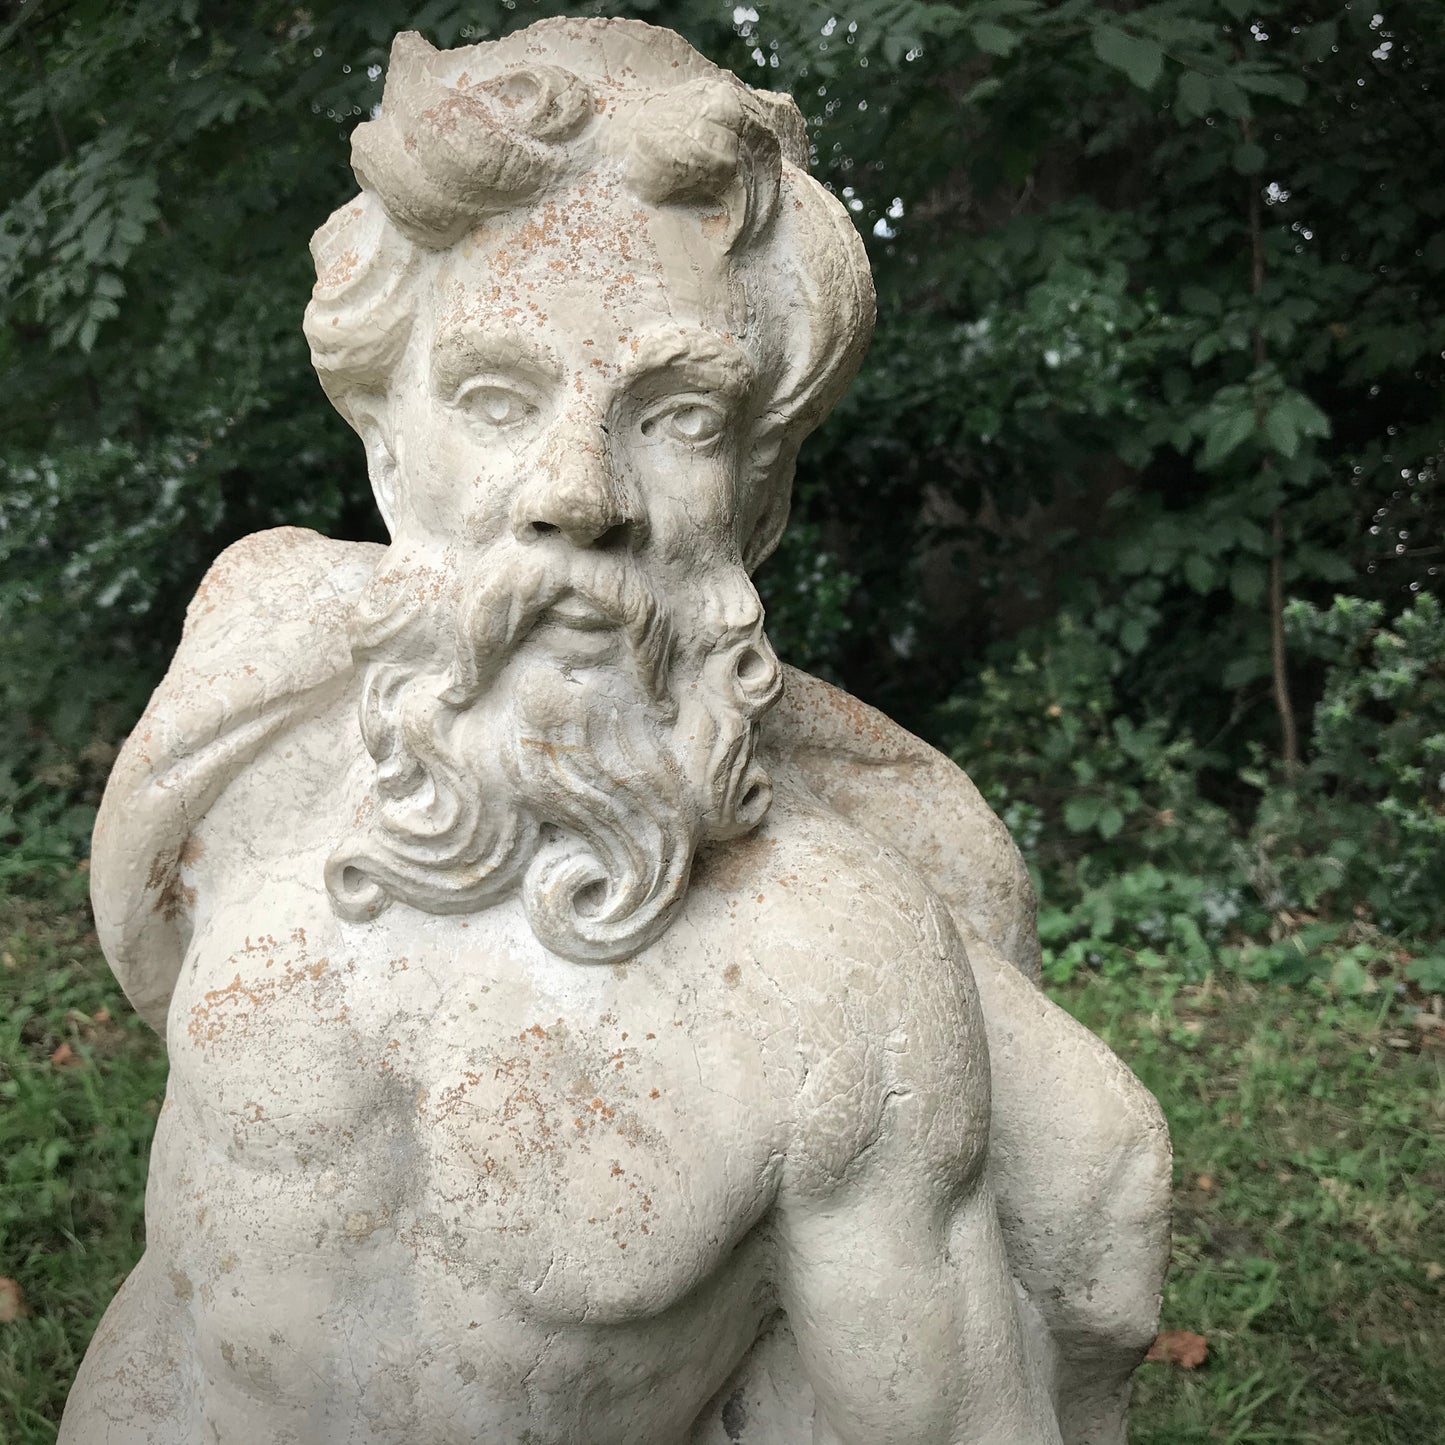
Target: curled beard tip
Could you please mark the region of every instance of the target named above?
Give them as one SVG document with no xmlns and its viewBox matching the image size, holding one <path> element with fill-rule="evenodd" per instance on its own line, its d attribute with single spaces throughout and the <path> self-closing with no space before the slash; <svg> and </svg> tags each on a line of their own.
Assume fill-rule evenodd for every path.
<svg viewBox="0 0 1445 1445">
<path fill-rule="evenodd" d="M 368 922 L 375 918 L 389 906 L 392 900 L 385 888 L 362 867 L 356 854 L 349 849 L 336 852 L 328 859 L 324 869 L 324 881 L 336 912 L 349 922 Z"/>
<path fill-rule="evenodd" d="M 525 874 L 522 891 L 523 905 L 536 938 L 550 951 L 572 962 L 611 964 L 623 962 L 645 949 L 665 932 L 685 894 L 690 874 L 690 857 L 679 871 L 639 901 L 637 879 L 631 887 L 615 882 L 592 851 L 572 840 L 539 850 Z"/>
</svg>

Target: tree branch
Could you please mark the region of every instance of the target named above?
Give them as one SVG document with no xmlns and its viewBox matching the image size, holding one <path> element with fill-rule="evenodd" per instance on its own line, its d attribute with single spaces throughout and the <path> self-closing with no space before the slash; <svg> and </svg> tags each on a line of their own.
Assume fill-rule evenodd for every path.
<svg viewBox="0 0 1445 1445">
<path fill-rule="evenodd" d="M 1289 687 L 1287 648 L 1284 627 L 1284 591 L 1283 576 L 1284 542 L 1283 501 L 1275 505 L 1271 520 L 1271 530 L 1274 544 L 1269 567 L 1269 618 L 1272 686 L 1281 735 L 1281 758 L 1287 779 L 1293 780 L 1299 770 L 1298 730 Z M 1263 289 L 1266 273 L 1260 189 L 1256 179 L 1249 177 L 1248 212 L 1251 254 L 1251 295 L 1257 307 Z M 1262 368 L 1268 359 L 1266 342 L 1256 316 L 1252 339 L 1255 370 Z M 1244 144 L 1253 142 L 1253 123 L 1247 119 L 1239 123 Z M 1265 405 L 1262 397 L 1256 402 L 1256 429 L 1262 431 L 1265 418 Z"/>
</svg>

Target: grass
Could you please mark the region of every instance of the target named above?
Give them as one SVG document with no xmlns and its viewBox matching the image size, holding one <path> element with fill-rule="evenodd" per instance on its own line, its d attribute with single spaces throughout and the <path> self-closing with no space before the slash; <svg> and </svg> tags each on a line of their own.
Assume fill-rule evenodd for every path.
<svg viewBox="0 0 1445 1445">
<path fill-rule="evenodd" d="M 1419 1028 L 1411 1006 L 1389 993 L 1364 1001 L 1335 1001 L 1325 992 L 1212 978 L 1200 986 L 1158 970 L 1079 980 L 1058 991 L 1061 1001 L 1113 1045 L 1161 1100 L 1172 1126 L 1176 1155 L 1175 1262 L 1166 1293 L 1164 1324 L 1206 1336 L 1210 1359 L 1198 1371 L 1152 1363 L 1141 1369 L 1133 1419 L 1133 1444 L 1435 1445 L 1442 1439 L 1445 1310 L 1445 1029 Z M 49 1445 L 70 1380 L 103 1309 L 142 1248 L 146 1152 L 164 1087 L 165 1063 L 156 1040 L 129 1011 L 99 956 L 80 907 L 60 911 L 13 899 L 0 902 L 0 1272 L 20 1281 L 30 1314 L 0 1325 L 0 1445 Z"/>
<path fill-rule="evenodd" d="M 149 1144 L 164 1089 L 166 1065 L 158 1040 L 130 1010 L 99 954 L 82 909 L 59 912 L 0 898 L 0 1274 L 18 1280 L 29 1308 L 29 1316 L 0 1324 L 0 1445 L 33 1445 L 54 1440 L 59 1413 L 90 1336 L 110 1299 L 140 1253 L 143 1242 L 143 1201 Z"/>
<path fill-rule="evenodd" d="M 1132 1420 L 1134 1445 L 1243 1445 L 1247 1442 L 1287 1442 L 1291 1445 L 1437 1445 L 1445 1436 L 1445 1031 L 1392 993 L 1337 1003 L 1321 988 L 1252 985 L 1214 977 L 1192 987 L 1164 973 L 1076 981 L 1060 1000 L 1113 1046 L 1157 1095 L 1169 1119 L 1175 1150 L 1174 1262 L 1166 1289 L 1163 1326 L 1206 1336 L 1210 1361 L 1196 1372 L 1150 1363 L 1140 1371 Z"/>
</svg>

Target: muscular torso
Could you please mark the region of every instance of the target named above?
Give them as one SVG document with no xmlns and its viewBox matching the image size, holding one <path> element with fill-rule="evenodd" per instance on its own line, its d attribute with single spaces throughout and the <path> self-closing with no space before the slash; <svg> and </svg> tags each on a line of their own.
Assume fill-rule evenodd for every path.
<svg viewBox="0 0 1445 1445">
<path fill-rule="evenodd" d="M 680 1441 L 776 1309 L 769 1214 L 792 1172 L 842 1170 L 876 1121 L 867 1054 L 837 1047 L 846 1022 L 807 997 L 806 976 L 834 925 L 859 905 L 835 819 L 817 816 L 805 799 L 783 797 L 761 833 L 700 856 L 683 915 L 659 944 L 625 966 L 574 965 L 543 952 L 514 902 L 465 918 L 429 918 L 398 906 L 365 926 L 339 922 L 319 882 L 344 789 L 273 799 L 228 794 L 198 833 L 187 875 L 197 893 L 197 926 L 169 1013 L 170 1087 L 152 1156 L 147 1270 L 188 1317 L 204 1417 L 215 1438 L 239 1439 L 262 1418 L 276 1441 L 558 1441 Z M 273 847 L 248 836 L 241 820 L 268 815 Z M 299 777 L 307 774 L 305 738 L 292 739 Z M 808 1116 L 809 1149 L 798 1149 L 798 1119 Z"/>
</svg>

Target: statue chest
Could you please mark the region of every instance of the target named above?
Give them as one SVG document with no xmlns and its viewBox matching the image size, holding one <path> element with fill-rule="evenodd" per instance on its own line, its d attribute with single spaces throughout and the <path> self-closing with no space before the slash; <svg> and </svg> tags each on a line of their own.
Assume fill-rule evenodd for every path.
<svg viewBox="0 0 1445 1445">
<path fill-rule="evenodd" d="M 618 967 L 575 965 L 544 954 L 507 904 L 469 920 L 425 918 L 401 909 L 366 927 L 338 924 L 322 900 L 288 908 L 263 892 L 213 910 L 194 940 L 168 1020 L 173 1082 L 152 1172 L 169 1173 L 159 1200 L 187 1254 L 209 1235 L 219 1252 L 265 1273 L 345 1257 L 354 1273 L 407 1277 L 420 1315 L 474 1314 L 483 1299 L 544 1322 L 639 1320 L 663 1311 L 704 1281 L 767 1209 L 783 1150 L 794 1079 L 775 1019 L 753 1014 L 706 950 Z"/>
</svg>

